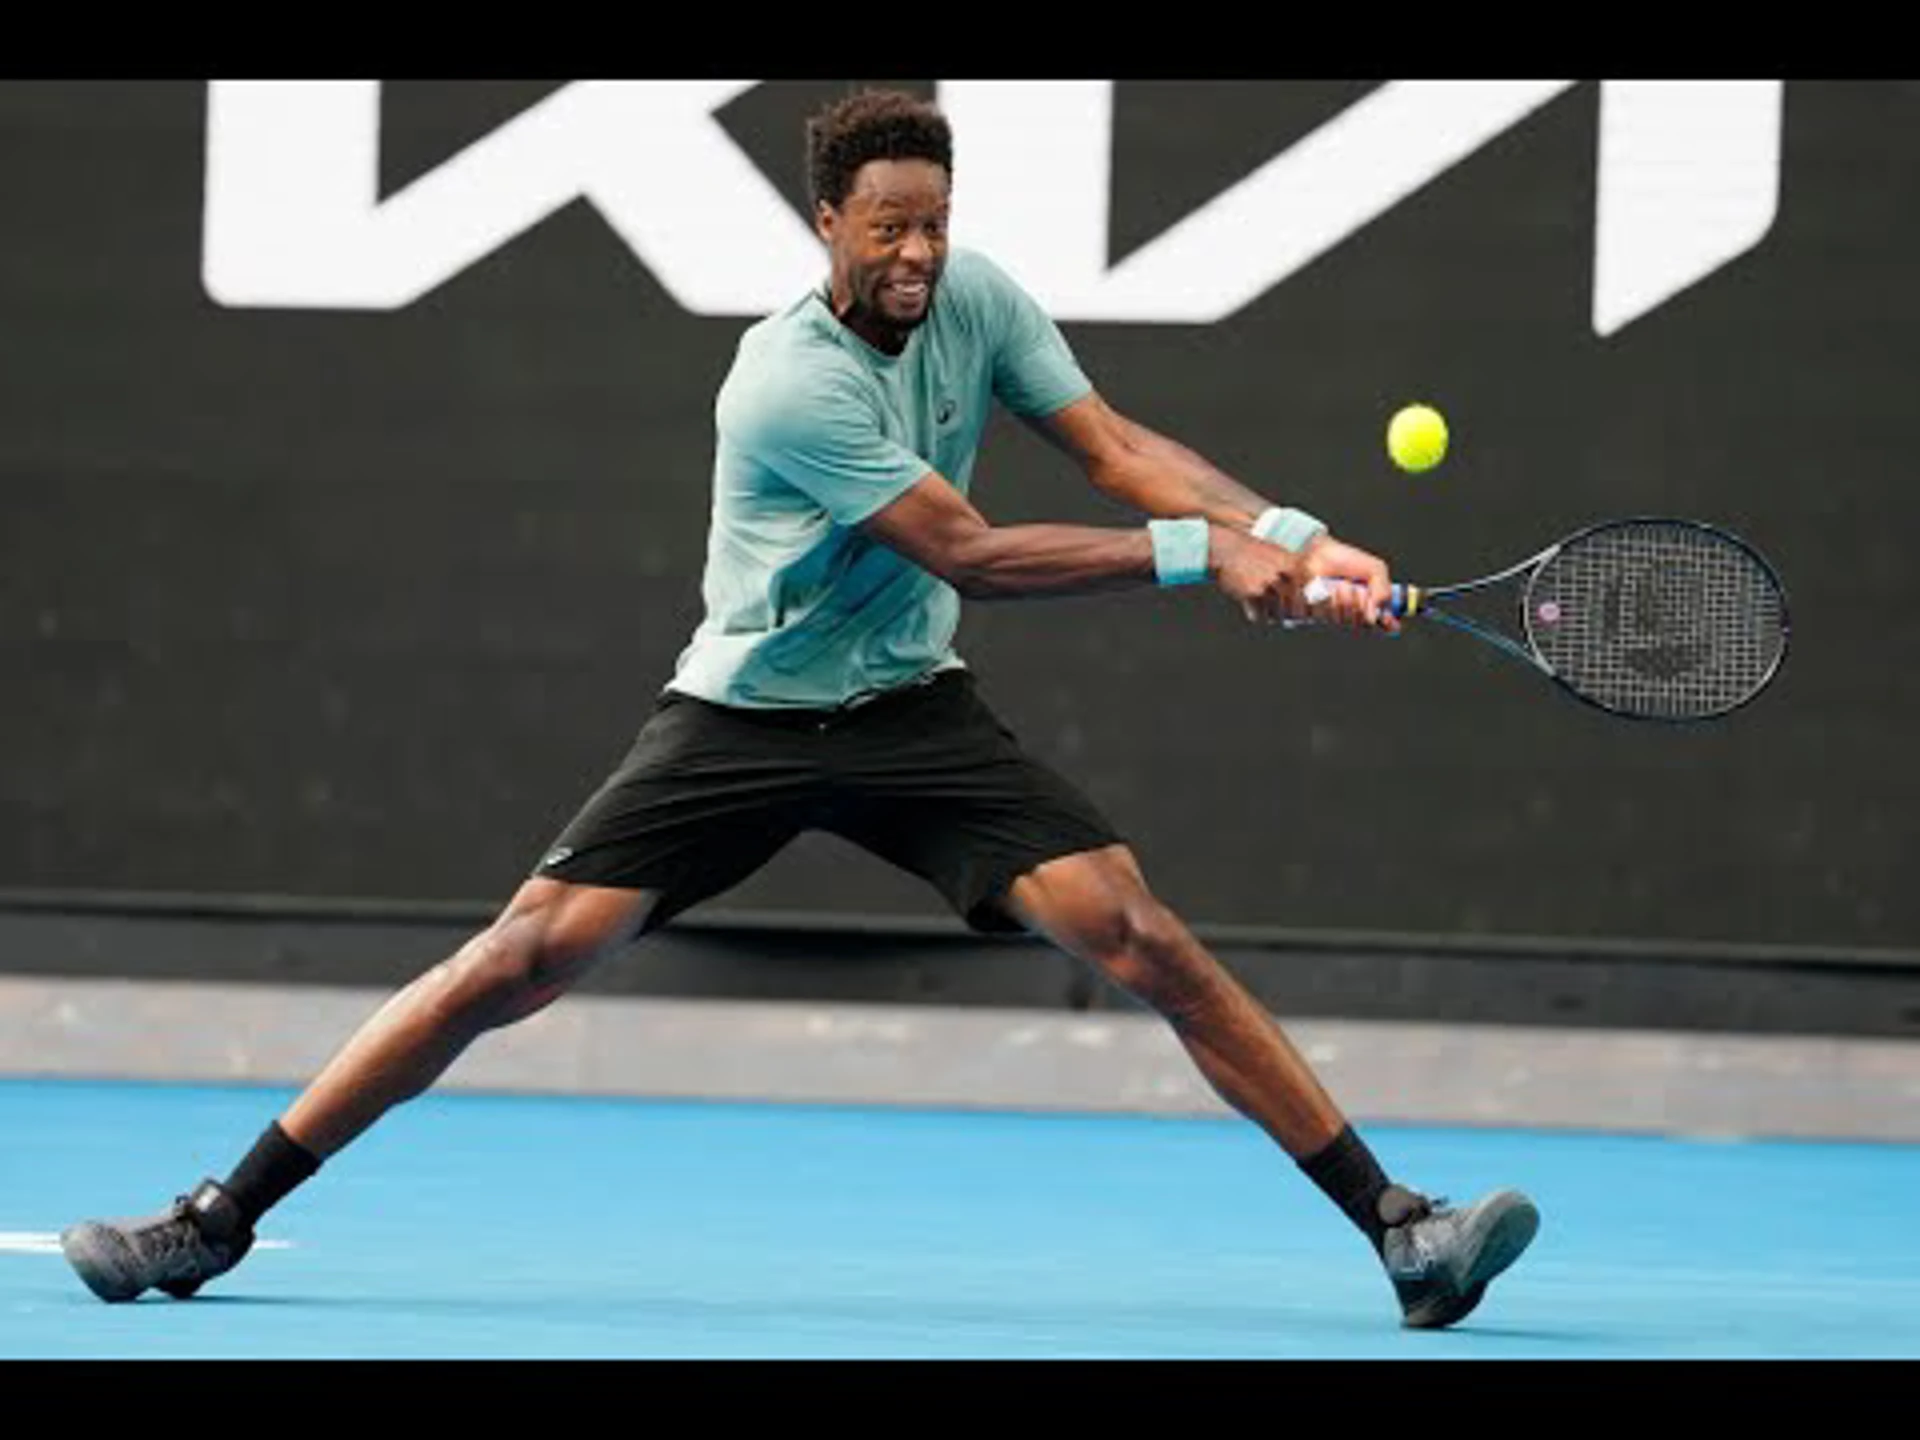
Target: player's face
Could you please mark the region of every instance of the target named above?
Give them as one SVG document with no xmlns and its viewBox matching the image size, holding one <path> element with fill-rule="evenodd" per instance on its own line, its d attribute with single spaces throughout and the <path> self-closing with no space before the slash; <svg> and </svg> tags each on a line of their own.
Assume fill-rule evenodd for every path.
<svg viewBox="0 0 1920 1440">
<path fill-rule="evenodd" d="M 820 204 L 816 224 L 832 256 L 835 308 L 850 325 L 875 340 L 899 342 L 929 314 L 948 249 L 949 176 L 943 167 L 923 160 L 878 160 L 863 165 L 840 209 Z"/>
</svg>

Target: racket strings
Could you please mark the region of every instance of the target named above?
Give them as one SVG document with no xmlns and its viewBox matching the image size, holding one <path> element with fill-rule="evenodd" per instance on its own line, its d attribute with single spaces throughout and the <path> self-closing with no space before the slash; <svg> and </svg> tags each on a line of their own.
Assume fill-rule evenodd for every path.
<svg viewBox="0 0 1920 1440">
<path fill-rule="evenodd" d="M 1739 543 L 1705 528 L 1670 522 L 1633 522 L 1605 528 L 1569 542 L 1536 573 L 1522 604 L 1530 640 L 1560 679 L 1583 695 L 1611 709 L 1652 718 L 1690 720 L 1735 708 L 1767 681 L 1781 658 L 1786 636 L 1785 600 L 1767 567 Z"/>
</svg>

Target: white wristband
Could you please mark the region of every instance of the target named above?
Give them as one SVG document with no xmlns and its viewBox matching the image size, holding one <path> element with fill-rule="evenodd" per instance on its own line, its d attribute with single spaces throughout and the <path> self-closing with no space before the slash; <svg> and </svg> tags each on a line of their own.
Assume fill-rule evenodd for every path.
<svg viewBox="0 0 1920 1440">
<path fill-rule="evenodd" d="M 1307 512 L 1292 508 L 1270 507 L 1255 520 L 1251 528 L 1252 536 L 1297 553 L 1328 532 L 1328 526 Z"/>
</svg>

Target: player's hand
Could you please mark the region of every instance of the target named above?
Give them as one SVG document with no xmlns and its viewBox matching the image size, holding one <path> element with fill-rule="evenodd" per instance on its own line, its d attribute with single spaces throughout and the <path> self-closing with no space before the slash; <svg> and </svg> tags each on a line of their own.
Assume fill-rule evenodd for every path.
<svg viewBox="0 0 1920 1440">
<path fill-rule="evenodd" d="M 1380 557 L 1326 535 L 1310 544 L 1304 553 L 1305 585 L 1318 578 L 1327 581 L 1328 598 L 1310 608 L 1313 619 L 1359 628 L 1374 628 L 1397 634 L 1402 624 L 1389 608 L 1392 584 L 1389 567 Z"/>
<path fill-rule="evenodd" d="M 1221 592 L 1238 604 L 1250 622 L 1269 624 L 1313 619 L 1315 607 L 1310 606 L 1303 593 L 1311 575 L 1302 556 L 1233 529 L 1216 526 L 1211 533 L 1212 576 Z"/>
</svg>

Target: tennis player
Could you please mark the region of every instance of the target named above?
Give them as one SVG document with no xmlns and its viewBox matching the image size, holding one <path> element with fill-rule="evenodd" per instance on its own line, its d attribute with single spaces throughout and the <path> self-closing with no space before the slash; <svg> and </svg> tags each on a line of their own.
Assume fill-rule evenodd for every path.
<svg viewBox="0 0 1920 1440">
<path fill-rule="evenodd" d="M 952 136 L 941 112 L 910 94 L 869 91 L 843 98 L 807 124 L 815 223 L 831 262 L 824 283 L 745 332 L 717 400 L 713 506 L 704 579 L 705 615 L 625 757 L 553 842 L 495 921 L 377 1010 L 221 1183 L 209 1178 L 149 1219 L 77 1224 L 62 1235 L 68 1261 L 101 1299 L 124 1302 L 153 1287 L 182 1299 L 244 1258 L 263 1215 L 392 1107 L 423 1092 L 482 1034 L 540 1011 L 613 953 L 748 876 L 805 829 L 828 830 L 925 879 L 972 928 L 1044 936 L 1162 1015 L 1212 1089 L 1274 1140 L 1374 1247 L 1409 1327 L 1445 1327 L 1463 1318 L 1534 1237 L 1539 1215 L 1527 1197 L 1508 1189 L 1458 1209 L 1391 1180 L 1278 1025 L 1153 892 L 1125 839 L 1081 792 L 1025 750 L 988 707 L 952 644 L 962 597 L 989 602 L 1211 583 L 1255 623 L 1307 618 L 1356 630 L 1391 629 L 1388 566 L 1301 509 L 1276 504 L 1104 403 L 1044 311 L 986 256 L 948 245 Z M 1075 458 L 1092 484 L 1146 517 L 1131 528 L 992 524 L 968 498 L 977 448 L 995 400 Z M 1351 582 L 1310 603 L 1313 578 Z"/>
</svg>

